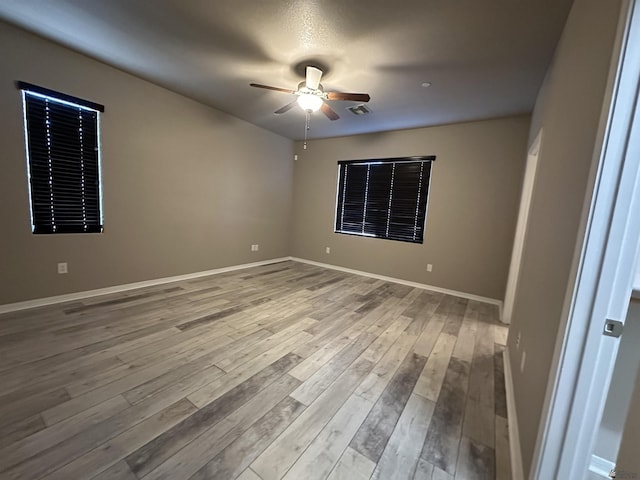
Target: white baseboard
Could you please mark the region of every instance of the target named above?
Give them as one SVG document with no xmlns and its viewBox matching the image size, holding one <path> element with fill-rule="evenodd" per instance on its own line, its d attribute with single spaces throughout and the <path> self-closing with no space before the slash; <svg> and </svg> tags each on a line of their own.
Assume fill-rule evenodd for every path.
<svg viewBox="0 0 640 480">
<path fill-rule="evenodd" d="M 609 474 L 615 467 L 615 463 L 612 462 L 598 456 L 592 454 L 591 462 L 589 468 L 589 480 L 611 480 Z"/>
<path fill-rule="evenodd" d="M 155 279 L 127 284 L 80 292 L 49 297 L 8 304 L 0 305 L 0 314 L 49 305 L 66 302 L 80 300 L 86 298 L 121 292 L 152 286 L 191 279 L 233 271 L 290 260 L 290 257 L 283 257 L 274 259 L 267 260 L 209 270 L 174 276 Z"/>
<path fill-rule="evenodd" d="M 397 283 L 417 288 L 429 290 L 436 292 L 491 304 L 498 306 L 501 318 L 503 301 L 499 300 L 467 293 L 424 284 L 367 272 L 324 263 L 314 261 L 296 257 L 289 257 L 291 260 L 345 272 L 377 279 L 390 282 Z"/>
<path fill-rule="evenodd" d="M 289 260 L 318 266 L 354 274 L 428 290 L 478 301 L 498 306 L 499 311 L 502 312 L 502 301 L 490 298 L 429 285 L 342 267 L 295 257 L 283 257 L 274 259 L 244 264 L 174 276 L 161 278 L 92 290 L 36 299 L 15 303 L 0 305 L 0 314 L 77 300 L 152 286 L 217 274 L 280 262 Z"/>
<path fill-rule="evenodd" d="M 511 367 L 508 349 L 507 347 L 503 353 L 506 396 L 508 417 L 508 425 L 512 475 L 513 480 L 524 480 L 524 476 L 518 425 L 517 421 L 516 406 L 515 402 Z"/>
</svg>

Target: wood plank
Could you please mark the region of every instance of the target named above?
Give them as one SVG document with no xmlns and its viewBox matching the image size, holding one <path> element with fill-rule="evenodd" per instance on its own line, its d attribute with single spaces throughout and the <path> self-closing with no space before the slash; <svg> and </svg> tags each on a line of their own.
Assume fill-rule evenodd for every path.
<svg viewBox="0 0 640 480">
<path fill-rule="evenodd" d="M 351 447 L 371 460 L 377 463 L 414 387 L 427 359 L 414 353 L 409 353 L 396 372 L 351 442 Z"/>
<path fill-rule="evenodd" d="M 230 326 L 220 325 L 213 328 L 204 328 L 182 333 L 175 338 L 160 341 L 135 351 L 127 351 L 117 356 L 121 361 L 131 366 L 144 367 L 164 362 L 169 358 L 191 360 L 196 358 L 202 354 L 221 348 L 232 343 L 233 339 L 228 334 L 234 331 Z"/>
<path fill-rule="evenodd" d="M 421 458 L 420 457 L 416 466 L 416 470 L 414 475 L 413 480 L 432 480 L 433 472 L 435 467 L 430 463 Z"/>
<path fill-rule="evenodd" d="M 374 404 L 356 395 L 351 395 L 334 416 L 320 432 L 283 478 L 287 480 L 296 480 L 300 479 L 311 480 L 324 480 L 331 472 L 373 405 Z"/>
<path fill-rule="evenodd" d="M 301 359 L 293 354 L 288 354 L 257 373 L 213 401 L 205 405 L 195 413 L 127 456 L 126 460 L 132 470 L 136 475 L 141 476 L 159 464 L 205 431 L 212 427 L 249 400 L 267 386 L 279 378 Z"/>
<path fill-rule="evenodd" d="M 190 478 L 194 480 L 215 479 L 232 479 L 236 477 L 283 431 L 304 411 L 304 405 L 289 396 L 283 400 L 227 447 Z"/>
<path fill-rule="evenodd" d="M 296 359 L 296 364 L 303 359 L 293 353 L 291 357 L 289 354 L 293 347 L 309 338 L 309 334 L 305 332 L 301 332 L 268 351 L 257 356 L 237 369 L 233 370 L 226 375 L 213 381 L 194 392 L 189 394 L 187 398 L 199 408 L 203 407 L 242 383 L 273 363 L 283 357 L 288 356 Z"/>
<path fill-rule="evenodd" d="M 454 477 L 446 472 L 437 467 L 434 467 L 432 478 L 432 480 L 454 480 Z"/>
<path fill-rule="evenodd" d="M 133 405 L 137 405 L 146 402 L 163 401 L 170 398 L 176 401 L 186 397 L 192 393 L 220 378 L 220 370 L 215 365 L 201 370 L 196 371 L 191 374 L 186 376 L 174 383 L 149 394 L 148 396 Z M 127 395 L 126 392 L 123 396 Z"/>
<path fill-rule="evenodd" d="M 355 393 L 373 403 L 376 402 L 407 355 L 416 341 L 415 337 L 404 332 L 375 366 L 371 372 L 356 389 Z"/>
<path fill-rule="evenodd" d="M 485 405 L 493 408 L 495 404 L 495 387 L 494 353 L 493 349 L 494 345 L 492 331 L 492 324 L 481 316 L 478 321 L 478 328 L 473 360 L 471 366 L 471 371 L 468 394 L 470 398 L 476 400 Z"/>
<path fill-rule="evenodd" d="M 54 471 L 71 461 L 85 454 L 108 440 L 172 405 L 168 400 L 163 402 L 143 403 L 126 409 L 111 417 L 80 431 L 79 433 L 8 469 L 2 473 L 4 478 L 13 480 L 39 478 L 49 472 Z"/>
<path fill-rule="evenodd" d="M 125 392 L 149 380 L 160 376 L 180 365 L 188 363 L 194 359 L 210 350 L 213 350 L 219 346 L 218 337 L 207 345 L 201 345 L 192 349 L 185 348 L 175 355 L 168 355 L 163 361 L 138 369 L 134 369 L 133 373 L 74 398 L 41 412 L 47 425 L 51 425 L 100 403 L 103 400 Z"/>
<path fill-rule="evenodd" d="M 297 295 L 291 298 L 291 305 L 286 311 L 279 314 L 270 312 L 266 317 L 267 323 L 264 328 L 273 334 L 280 332 L 303 318 L 308 318 L 308 316 L 315 308 L 304 301 Z"/>
<path fill-rule="evenodd" d="M 0 460 L 1 470 L 17 464 L 30 458 L 74 436 L 77 432 L 102 422 L 127 409 L 129 405 L 123 397 L 119 395 L 104 401 L 100 404 L 81 413 L 31 435 L 0 450 Z"/>
<path fill-rule="evenodd" d="M 441 332 L 445 322 L 446 315 L 438 314 L 434 314 L 417 340 L 414 348 L 414 352 L 419 355 L 426 357 L 429 356 Z"/>
<path fill-rule="evenodd" d="M 402 316 L 394 321 L 382 334 L 378 335 L 376 340 L 371 344 L 363 354 L 363 358 L 364 358 L 374 363 L 378 362 L 396 341 L 411 322 L 411 318 L 409 317 Z"/>
<path fill-rule="evenodd" d="M 414 394 L 409 399 L 387 444 L 372 476 L 372 480 L 402 479 L 411 480 L 414 476 L 421 450 L 435 406 L 433 402 Z"/>
<path fill-rule="evenodd" d="M 475 442 L 489 447 L 494 448 L 495 444 L 495 419 L 494 408 L 486 406 L 475 400 L 469 398 L 466 403 L 463 427 L 463 435 L 469 438 Z"/>
<path fill-rule="evenodd" d="M 195 372 L 207 371 L 208 378 L 212 380 L 223 376 L 225 372 L 213 364 L 214 358 L 212 360 L 211 355 L 206 355 L 191 362 L 180 365 L 157 376 L 137 385 L 122 394 L 130 404 L 134 405 L 150 397 L 167 387 L 174 384 Z"/>
<path fill-rule="evenodd" d="M 314 402 L 305 411 L 301 416 L 252 463 L 251 468 L 265 480 L 280 479 L 319 432 L 333 416 L 373 366 L 370 361 L 359 359 L 345 372 Z"/>
<path fill-rule="evenodd" d="M 442 332 L 455 336 L 458 335 L 469 300 L 458 297 L 448 296 L 447 312 L 447 316 Z"/>
<path fill-rule="evenodd" d="M 494 357 L 494 392 L 495 414 L 507 418 L 507 410 L 506 389 L 504 371 L 504 363 L 503 354 L 506 347 L 496 344 L 494 346 L 495 350 Z"/>
<path fill-rule="evenodd" d="M 465 362 L 452 357 L 434 411 L 421 454 L 422 459 L 431 463 L 450 474 L 455 475 L 456 464 L 461 433 L 469 374 L 469 365 Z"/>
<path fill-rule="evenodd" d="M 408 306 L 403 310 L 402 315 L 410 318 L 414 319 L 419 316 L 423 313 L 423 309 L 429 304 L 433 304 L 437 305 L 441 299 L 433 300 L 438 296 L 428 291 L 420 291 L 414 298 Z"/>
<path fill-rule="evenodd" d="M 456 337 L 442 332 L 435 345 L 415 386 L 414 392 L 423 397 L 434 402 L 437 401 L 444 378 L 446 374 L 450 358 L 456 342 Z"/>
<path fill-rule="evenodd" d="M 121 461 L 116 463 L 98 475 L 91 480 L 137 480 L 137 478 L 129 468 L 125 461 Z"/>
<path fill-rule="evenodd" d="M 173 480 L 177 478 L 188 478 L 195 473 L 210 460 L 240 436 L 244 432 L 280 402 L 287 397 L 290 392 L 299 385 L 299 381 L 286 374 L 266 388 L 258 395 L 229 415 L 223 420 L 205 432 L 144 476 L 144 480 Z M 150 462 L 148 469 L 153 468 L 155 464 Z M 139 475 L 143 476 L 146 470 L 140 470 Z"/>
<path fill-rule="evenodd" d="M 248 468 L 236 479 L 239 480 L 262 480 L 254 471 L 249 468 Z"/>
<path fill-rule="evenodd" d="M 0 450 L 14 444 L 24 438 L 34 434 L 46 428 L 46 426 L 40 414 L 37 414 L 30 417 L 8 423 L 0 426 Z M 0 459 L 3 459 L 2 455 L 0 452 Z M 0 465 L 2 465 L 3 461 L 0 461 Z"/>
<path fill-rule="evenodd" d="M 289 327 L 275 334 L 270 335 L 254 344 L 233 354 L 227 354 L 225 358 L 217 362 L 216 366 L 227 372 L 242 365 L 257 355 L 270 350 L 284 341 L 292 337 L 306 329 L 318 323 L 317 321 L 310 318 L 304 318 Z"/>
<path fill-rule="evenodd" d="M 7 392 L 17 388 L 25 388 L 25 378 L 29 378 L 29 384 L 42 385 L 50 382 L 54 385 L 76 381 L 80 378 L 93 378 L 97 372 L 125 364 L 115 356 L 120 353 L 159 341 L 164 338 L 171 337 L 175 334 L 173 329 L 167 329 L 163 327 L 159 332 L 154 329 L 149 334 L 146 329 L 137 330 L 132 334 L 116 337 L 105 342 L 98 342 L 82 348 L 68 350 L 56 356 L 40 361 L 30 362 L 17 369 L 0 373 L 0 377 Z M 78 363 L 78 358 L 82 358 L 82 362 Z"/>
<path fill-rule="evenodd" d="M 453 355 L 459 359 L 471 363 L 472 361 L 475 348 L 475 342 L 477 330 L 477 323 L 479 315 L 479 302 L 469 301 L 464 317 L 462 325 L 459 332 L 454 350 Z"/>
<path fill-rule="evenodd" d="M 71 398 L 64 388 L 59 388 L 55 390 L 32 394 L 34 395 L 21 396 L 10 403 L 5 401 L 0 406 L 0 418 L 3 424 L 5 419 L 10 419 L 11 423 L 31 417 L 46 409 L 62 404 Z"/>
<path fill-rule="evenodd" d="M 357 338 L 368 326 L 367 322 L 361 320 L 356 322 L 345 330 L 338 336 L 330 340 L 324 345 L 310 355 L 306 357 L 304 361 L 289 372 L 294 377 L 301 381 L 305 381 L 321 368 L 343 349 Z M 299 354 L 297 348 L 292 351 Z M 317 341 L 314 336 L 313 343 Z"/>
<path fill-rule="evenodd" d="M 460 442 L 460 449 L 457 467 L 456 479 L 465 480 L 491 480 L 495 479 L 495 454 L 494 449 L 475 442 L 467 437 L 463 436 Z"/>
<path fill-rule="evenodd" d="M 198 410 L 188 400 L 184 399 L 146 419 L 133 427 L 105 442 L 98 447 L 68 463 L 61 468 L 45 476 L 46 480 L 63 480 L 85 478 L 91 478 L 105 470 L 112 465 L 122 460 L 129 451 L 138 448 L 183 420 L 194 414 Z"/>
<path fill-rule="evenodd" d="M 112 367 L 98 370 L 91 376 L 83 376 L 79 379 L 65 385 L 66 390 L 72 398 L 79 397 L 91 391 L 113 382 L 133 373 L 140 369 L 124 363 L 118 363 Z"/>
<path fill-rule="evenodd" d="M 511 480 L 512 476 L 509 438 L 508 429 L 508 423 L 506 418 L 496 415 L 495 418 L 495 439 L 496 471 L 496 480 Z"/>
<path fill-rule="evenodd" d="M 101 327 L 102 328 L 94 328 L 90 335 L 86 335 L 86 331 L 74 336 L 68 335 L 64 342 L 60 342 L 56 335 L 49 333 L 34 335 L 35 337 L 32 342 L 8 346 L 4 348 L 2 361 L 5 366 L 15 366 L 26 362 L 30 362 L 45 359 L 63 352 L 67 349 L 76 349 L 97 341 L 113 338 L 113 335 Z"/>
<path fill-rule="evenodd" d="M 347 447 L 329 476 L 326 480 L 368 480 L 375 469 L 376 464 L 355 450 L 349 447 Z"/>
<path fill-rule="evenodd" d="M 310 405 L 341 373 L 345 371 L 376 338 L 374 334 L 365 332 L 345 348 L 313 375 L 301 384 L 291 395 L 293 398 L 306 405 Z"/>
<path fill-rule="evenodd" d="M 112 368 L 123 363 L 113 355 L 90 355 L 83 357 L 83 363 L 78 363 L 77 359 L 83 349 L 73 349 L 69 360 L 59 363 L 52 359 L 48 359 L 44 364 L 39 361 L 30 362 L 3 372 L 0 375 L 3 387 L 2 404 L 18 396 L 22 395 L 20 391 L 25 392 L 31 390 L 41 391 L 58 388 L 62 385 L 87 376 L 92 376 L 105 369 Z"/>
</svg>

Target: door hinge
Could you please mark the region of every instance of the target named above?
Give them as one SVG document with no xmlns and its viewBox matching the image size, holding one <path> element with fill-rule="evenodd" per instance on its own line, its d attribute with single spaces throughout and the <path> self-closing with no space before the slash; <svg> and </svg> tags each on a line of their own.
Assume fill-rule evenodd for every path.
<svg viewBox="0 0 640 480">
<path fill-rule="evenodd" d="M 619 338 L 622 334 L 624 326 L 622 322 L 615 320 L 607 319 L 604 326 L 603 333 L 604 335 Z"/>
</svg>

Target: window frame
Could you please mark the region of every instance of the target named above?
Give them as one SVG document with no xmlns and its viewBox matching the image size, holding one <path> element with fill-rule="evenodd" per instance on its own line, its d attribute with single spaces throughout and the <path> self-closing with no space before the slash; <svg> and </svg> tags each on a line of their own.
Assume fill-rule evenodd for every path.
<svg viewBox="0 0 640 480">
<path fill-rule="evenodd" d="M 23 120 L 31 232 L 36 235 L 90 233 L 100 233 L 104 231 L 102 169 L 101 128 L 101 115 L 104 111 L 104 106 L 93 102 L 18 80 L 16 87 L 20 90 L 23 107 Z M 82 148 L 85 117 L 82 113 L 78 130 L 79 140 L 72 134 L 64 135 L 61 147 L 67 146 L 76 147 L 75 142 L 80 144 L 78 151 L 73 151 L 57 165 L 57 169 L 72 166 L 71 180 L 81 170 L 83 192 L 66 196 L 66 202 L 71 196 L 76 209 L 82 202 L 83 213 L 85 203 L 90 204 L 91 220 L 85 220 L 76 224 L 68 223 L 55 224 L 55 211 L 65 211 L 64 199 L 57 203 L 53 199 L 50 204 L 53 213 L 49 221 L 39 220 L 38 208 L 34 203 L 38 195 L 44 193 L 39 187 L 35 188 L 33 173 L 38 164 L 33 161 L 34 153 L 32 147 L 37 147 L 38 139 L 42 139 L 42 134 L 37 135 L 33 133 L 40 125 L 29 123 L 38 121 L 29 112 L 28 104 L 33 108 L 38 105 L 30 102 L 30 97 L 43 99 L 56 105 L 61 125 L 77 112 L 86 111 L 96 115 L 91 119 L 89 135 L 96 137 L 93 141 L 95 153 L 86 158 L 88 163 L 81 162 L 77 167 L 73 163 L 77 156 L 80 160 L 90 151 Z M 94 192 L 89 187 L 89 193 L 85 193 L 84 173 L 85 167 L 93 170 L 89 179 L 92 182 L 96 182 Z M 51 161 L 51 153 L 44 155 L 49 157 L 50 173 L 56 162 Z M 55 174 L 50 174 L 50 179 L 55 179 Z M 50 127 L 44 127 L 48 134 Z M 72 133 L 74 128 L 68 128 Z M 65 105 L 69 109 L 64 111 Z M 31 142 L 35 139 L 36 143 Z"/>
<path fill-rule="evenodd" d="M 409 243 L 424 244 L 424 236 L 426 229 L 426 224 L 431 186 L 432 171 L 433 163 L 436 159 L 436 155 L 429 155 L 427 156 L 413 156 L 369 159 L 349 160 L 341 160 L 337 162 L 338 166 L 336 189 L 336 200 L 334 214 L 333 231 L 338 234 L 349 235 L 360 237 L 373 238 Z M 370 233 L 339 229 L 339 224 L 343 226 L 340 210 L 340 206 L 344 207 L 345 193 L 341 191 L 347 186 L 343 184 L 343 169 L 350 165 L 370 165 L 393 164 L 406 164 L 409 163 L 429 163 L 429 168 L 428 177 L 424 183 L 426 193 L 426 197 L 424 201 L 424 210 L 419 237 L 414 239 L 406 238 L 398 238 L 398 236 L 389 236 L 389 231 L 387 226 L 385 235 L 378 235 Z M 389 204 L 391 205 L 394 193 L 393 187 L 393 182 L 389 188 Z M 387 214 L 387 224 L 389 226 L 390 218 L 393 214 L 393 210 L 391 207 Z M 416 210 L 420 207 L 421 201 L 419 195 L 416 204 Z M 423 215 L 419 211 L 413 218 L 418 219 Z M 366 188 L 369 189 L 369 178 L 366 179 Z M 363 231 L 366 224 L 363 216 Z M 366 209 L 366 200 L 364 206 Z M 419 187 L 424 184 L 420 183 Z"/>
</svg>

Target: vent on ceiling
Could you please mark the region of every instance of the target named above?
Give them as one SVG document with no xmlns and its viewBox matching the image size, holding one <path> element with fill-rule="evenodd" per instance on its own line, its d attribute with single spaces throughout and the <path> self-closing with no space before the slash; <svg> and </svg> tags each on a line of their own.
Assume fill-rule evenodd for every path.
<svg viewBox="0 0 640 480">
<path fill-rule="evenodd" d="M 351 112 L 352 114 L 357 115 L 363 115 L 371 113 L 371 110 L 364 104 L 361 104 L 353 106 L 347 107 L 347 110 Z"/>
</svg>

